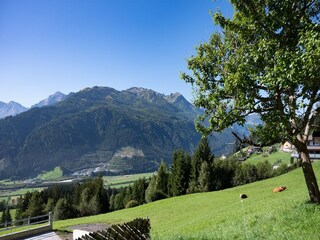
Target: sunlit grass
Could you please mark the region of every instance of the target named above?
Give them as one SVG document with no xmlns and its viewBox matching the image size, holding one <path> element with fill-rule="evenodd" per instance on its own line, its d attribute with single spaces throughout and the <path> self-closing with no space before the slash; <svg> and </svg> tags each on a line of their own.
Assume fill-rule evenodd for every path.
<svg viewBox="0 0 320 240">
<path fill-rule="evenodd" d="M 41 191 L 45 188 L 41 187 L 39 188 L 24 188 L 17 190 L 12 191 L 4 192 L 0 195 L 0 201 L 5 200 L 11 199 L 13 198 L 17 199 L 16 198 L 25 194 L 28 192 Z"/>
<path fill-rule="evenodd" d="M 24 231 L 30 229 L 32 229 L 45 226 L 49 224 L 47 223 L 43 223 L 41 224 L 37 224 L 33 225 L 23 226 L 11 229 L 5 230 L 0 231 L 0 236 L 1 236 L 13 233 Z"/>
<path fill-rule="evenodd" d="M 266 153 L 258 153 L 260 154 L 255 153 L 250 156 L 245 162 L 248 163 L 255 163 L 262 162 L 266 160 L 272 164 L 272 165 L 276 163 L 277 161 L 280 165 L 282 163 L 286 164 L 290 164 L 291 153 L 277 151 L 270 154 Z"/>
<path fill-rule="evenodd" d="M 127 186 L 131 184 L 139 179 L 143 178 L 147 179 L 153 175 L 155 173 L 151 172 L 153 173 L 145 173 L 128 175 L 112 176 L 105 176 L 103 177 L 104 185 L 107 187 L 118 188 Z"/>
<path fill-rule="evenodd" d="M 319 239 L 320 231 L 318 224 L 320 220 L 320 206 L 307 203 L 309 198 L 301 168 L 297 169 L 288 174 L 242 186 L 215 192 L 195 194 L 172 198 L 129 209 L 88 217 L 54 222 L 54 229 L 66 229 L 70 226 L 85 223 L 118 223 L 128 221 L 138 217 L 150 217 L 152 229 L 152 239 Z M 273 188 L 281 185 L 287 185 L 287 190 L 280 193 L 272 193 Z M 320 163 L 314 163 L 315 173 L 320 179 Z M 242 193 L 246 193 L 249 198 L 241 202 L 239 196 Z"/>
<path fill-rule="evenodd" d="M 63 175 L 63 173 L 60 167 L 55 167 L 54 170 L 41 174 L 36 178 L 38 178 L 42 180 L 55 180 L 61 178 Z"/>
</svg>

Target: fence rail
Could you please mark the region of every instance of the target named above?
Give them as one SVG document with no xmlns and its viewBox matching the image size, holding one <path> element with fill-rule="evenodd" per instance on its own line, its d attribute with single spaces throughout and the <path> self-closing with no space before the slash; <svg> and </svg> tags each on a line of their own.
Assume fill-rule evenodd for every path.
<svg viewBox="0 0 320 240">
<path fill-rule="evenodd" d="M 0 225 L 0 240 L 3 239 L 17 239 L 13 237 L 15 236 L 13 235 L 18 235 L 20 236 L 22 232 L 24 237 L 25 236 L 29 236 L 36 232 L 37 233 L 46 232 L 44 231 L 52 230 L 52 214 L 51 212 L 48 214 L 34 217 L 30 217 L 15 221 L 2 223 Z M 12 229 L 17 229 L 21 227 L 21 231 L 18 230 L 13 232 Z M 39 225 L 41 224 L 45 224 L 41 226 L 39 226 Z M 30 227 L 26 229 L 29 225 Z M 8 232 L 7 234 L 3 232 Z"/>
<path fill-rule="evenodd" d="M 16 228 L 19 228 L 25 226 L 34 225 L 43 223 L 48 222 L 49 225 L 52 218 L 51 213 L 43 215 L 34 217 L 30 217 L 23 219 L 15 221 L 2 223 L 0 225 L 0 232 L 5 231 Z M 41 219 L 43 220 L 41 220 L 35 222 L 31 220 Z M 17 224 L 19 223 L 27 223 L 25 224 Z M 46 218 L 44 219 L 42 218 Z M 3 227 L 5 228 L 2 228 Z"/>
</svg>

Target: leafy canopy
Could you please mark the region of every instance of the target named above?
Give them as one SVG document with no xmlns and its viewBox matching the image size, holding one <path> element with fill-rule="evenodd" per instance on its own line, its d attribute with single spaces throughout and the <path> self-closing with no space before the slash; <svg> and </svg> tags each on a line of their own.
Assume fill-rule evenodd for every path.
<svg viewBox="0 0 320 240">
<path fill-rule="evenodd" d="M 181 78 L 193 85 L 195 94 L 195 105 L 205 109 L 204 115 L 199 118 L 196 124 L 197 129 L 206 134 L 215 131 L 220 131 L 236 122 L 243 124 L 246 116 L 252 113 L 258 113 L 267 126 L 275 132 L 283 132 L 282 138 L 290 139 L 291 136 L 308 135 L 310 131 L 311 123 L 319 110 L 317 104 L 320 100 L 320 34 L 319 17 L 320 1 L 303 0 L 248 0 L 244 1 L 236 0 L 230 0 L 234 7 L 234 15 L 232 19 L 227 19 L 220 13 L 214 13 L 214 21 L 222 28 L 221 33 L 214 33 L 207 43 L 200 44 L 197 48 L 197 55 L 191 57 L 188 61 L 188 67 L 192 72 L 192 76 L 182 72 Z"/>
</svg>

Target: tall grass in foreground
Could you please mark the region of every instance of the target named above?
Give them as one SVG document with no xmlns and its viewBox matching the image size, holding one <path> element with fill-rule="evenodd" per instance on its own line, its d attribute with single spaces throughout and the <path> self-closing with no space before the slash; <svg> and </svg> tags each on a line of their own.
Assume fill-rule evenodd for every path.
<svg viewBox="0 0 320 240">
<path fill-rule="evenodd" d="M 90 217 L 60 221 L 54 223 L 54 229 L 65 229 L 69 226 L 85 223 L 118 223 L 132 220 L 137 217 L 149 217 L 151 221 L 151 233 L 152 239 L 233 239 L 320 239 L 320 205 L 308 204 L 309 197 L 301 169 L 296 169 L 290 173 L 274 178 L 216 192 L 193 194 L 172 198 L 133 208 Z M 272 193 L 273 187 L 287 185 L 287 190 L 280 193 Z M 320 179 L 320 163 L 314 163 L 316 176 Z M 249 197 L 241 202 L 239 197 L 240 193 L 246 193 Z"/>
</svg>

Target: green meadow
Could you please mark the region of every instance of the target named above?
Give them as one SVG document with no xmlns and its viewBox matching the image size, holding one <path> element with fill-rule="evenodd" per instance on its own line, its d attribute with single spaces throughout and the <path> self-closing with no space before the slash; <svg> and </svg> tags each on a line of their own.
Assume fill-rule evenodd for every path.
<svg viewBox="0 0 320 240">
<path fill-rule="evenodd" d="M 142 178 L 148 179 L 149 178 L 156 173 L 151 172 L 153 173 L 145 173 L 128 175 L 110 176 L 103 176 L 104 186 L 114 188 L 118 188 L 127 186 Z"/>
<path fill-rule="evenodd" d="M 15 199 L 27 193 L 28 192 L 41 191 L 45 188 L 41 187 L 37 187 L 39 188 L 24 188 L 16 190 L 11 191 L 5 191 L 1 192 L 0 197 L 0 201 L 5 200 L 11 199 Z"/>
<path fill-rule="evenodd" d="M 68 226 L 91 223 L 122 223 L 138 217 L 149 217 L 151 222 L 151 235 L 152 239 L 230 239 L 320 239 L 320 206 L 308 203 L 309 198 L 301 167 L 286 174 L 270 179 L 220 191 L 187 195 L 163 200 L 137 207 L 94 216 L 54 222 L 54 230 L 68 230 Z M 272 193 L 273 187 L 286 185 L 288 190 L 278 193 Z M 313 164 L 318 179 L 320 179 L 320 163 Z M 242 201 L 238 197 L 243 193 L 247 194 L 248 198 Z"/>
<path fill-rule="evenodd" d="M 284 152 L 280 151 L 277 150 L 277 151 L 270 154 L 266 153 L 255 153 L 250 156 L 245 162 L 246 163 L 255 163 L 262 162 L 266 160 L 272 164 L 272 165 L 276 163 L 277 161 L 280 165 L 282 163 L 286 164 L 290 164 L 291 153 Z"/>
<path fill-rule="evenodd" d="M 54 170 L 47 172 L 44 173 L 39 175 L 40 176 L 36 177 L 42 180 L 52 180 L 59 179 L 63 176 L 63 172 L 60 167 L 55 167 Z"/>
</svg>

